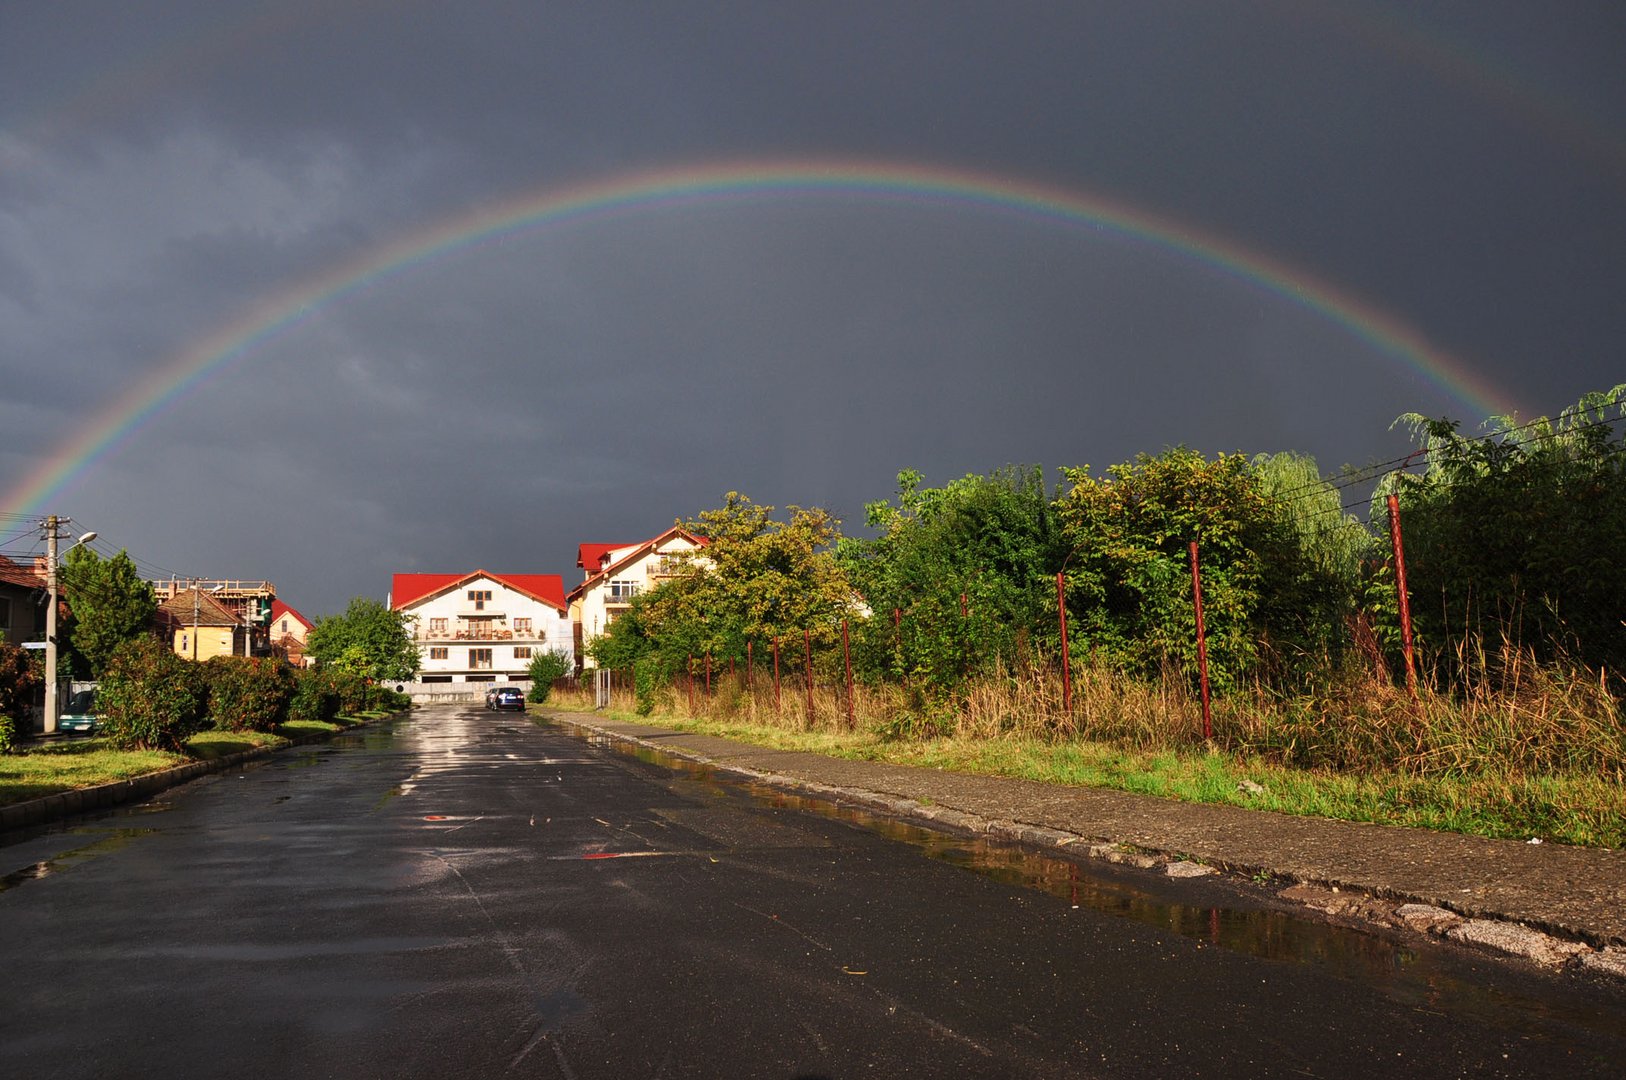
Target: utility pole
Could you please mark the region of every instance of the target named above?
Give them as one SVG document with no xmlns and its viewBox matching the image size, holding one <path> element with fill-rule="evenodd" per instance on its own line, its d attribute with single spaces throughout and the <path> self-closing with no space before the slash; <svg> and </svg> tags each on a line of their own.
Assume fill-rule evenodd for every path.
<svg viewBox="0 0 1626 1080">
<path fill-rule="evenodd" d="M 46 577 L 48 600 L 46 623 L 45 672 L 46 681 L 43 726 L 43 732 L 56 733 L 59 713 L 57 671 L 57 566 L 59 529 L 65 520 L 49 514 L 44 523 L 47 545 L 47 558 Z"/>
<path fill-rule="evenodd" d="M 43 522 L 47 543 L 47 566 L 46 573 L 48 600 L 45 651 L 46 682 L 44 732 L 53 734 L 57 729 L 59 706 L 58 698 L 59 686 L 56 675 L 57 661 L 58 553 L 59 532 L 61 527 L 70 523 L 72 519 L 50 514 Z M 97 533 L 93 531 L 82 535 L 71 547 L 77 547 L 96 539 Z"/>
</svg>

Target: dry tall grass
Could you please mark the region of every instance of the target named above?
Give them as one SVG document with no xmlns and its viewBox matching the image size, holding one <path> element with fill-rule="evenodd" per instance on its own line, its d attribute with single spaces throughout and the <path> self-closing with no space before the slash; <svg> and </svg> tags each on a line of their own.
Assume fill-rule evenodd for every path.
<svg viewBox="0 0 1626 1080">
<path fill-rule="evenodd" d="M 1258 687 L 1213 699 L 1214 746 L 1222 750 L 1286 766 L 1353 773 L 1382 768 L 1422 776 L 1536 777 L 1568 774 L 1626 781 L 1626 725 L 1606 675 L 1575 664 L 1538 664 L 1528 653 L 1505 643 L 1498 650 L 1459 654 L 1451 668 L 1459 673 L 1449 686 L 1425 672 L 1415 697 L 1367 667 L 1351 669 L 1323 687 L 1289 693 Z M 1202 741 L 1201 701 L 1182 675 L 1170 671 L 1155 679 L 1136 678 L 1089 659 L 1074 663 L 1071 711 L 1064 710 L 1062 676 L 1053 667 L 1003 668 L 972 681 L 953 699 L 930 700 L 906 685 L 857 686 L 850 709 L 843 686 L 815 686 L 811 701 L 801 678 L 782 680 L 777 702 L 771 680 L 759 675 L 748 689 L 742 674 L 715 677 L 710 695 L 696 682 L 692 715 L 808 731 L 878 731 L 896 739 L 935 736 L 1101 742 L 1144 753 L 1188 749 Z M 689 687 L 682 683 L 665 688 L 656 713 L 691 715 Z M 592 708 L 591 692 L 560 692 L 558 704 Z M 633 708 L 631 690 L 617 690 L 612 708 Z"/>
</svg>

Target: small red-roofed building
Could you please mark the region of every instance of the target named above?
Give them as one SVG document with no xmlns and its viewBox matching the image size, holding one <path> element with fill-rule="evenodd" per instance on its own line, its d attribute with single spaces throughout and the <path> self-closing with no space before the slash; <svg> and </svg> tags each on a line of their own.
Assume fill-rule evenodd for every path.
<svg viewBox="0 0 1626 1080">
<path fill-rule="evenodd" d="M 273 648 L 285 655 L 289 663 L 297 667 L 309 667 L 311 662 L 305 653 L 307 636 L 314 624 L 295 609 L 280 599 L 273 599 L 271 607 L 271 617 L 268 629 Z"/>
<path fill-rule="evenodd" d="M 0 555 L 0 640 L 17 643 L 44 639 L 46 617 L 46 583 L 42 573 Z"/>
<path fill-rule="evenodd" d="M 584 646 L 603 634 L 617 615 L 627 610 L 634 597 L 677 573 L 684 565 L 687 554 L 703 548 L 707 541 L 675 525 L 656 537 L 634 544 L 583 544 L 579 546 L 577 566 L 585 572 L 585 580 L 568 594 L 567 598 L 578 656 Z"/>
<path fill-rule="evenodd" d="M 530 661 L 541 652 L 563 651 L 575 665 L 572 630 L 560 574 L 499 574 L 477 569 L 473 572 L 436 574 L 406 573 L 393 575 L 390 607 L 414 618 L 414 636 L 420 652 L 419 683 L 528 682 Z"/>
</svg>

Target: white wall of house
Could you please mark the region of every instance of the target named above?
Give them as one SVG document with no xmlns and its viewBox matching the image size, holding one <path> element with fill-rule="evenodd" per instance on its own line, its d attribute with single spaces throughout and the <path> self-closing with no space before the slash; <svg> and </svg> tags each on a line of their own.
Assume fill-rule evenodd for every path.
<svg viewBox="0 0 1626 1080">
<path fill-rule="evenodd" d="M 413 632 L 420 652 L 419 682 L 517 681 L 526 679 L 531 658 L 541 652 L 564 650 L 574 665 L 573 635 L 568 613 L 487 577 L 477 577 L 437 594 L 432 594 L 402 608 L 417 619 Z"/>
<path fill-rule="evenodd" d="M 571 607 L 571 618 L 580 624 L 583 644 L 605 633 L 615 615 L 624 610 L 634 595 L 652 588 L 667 576 L 669 569 L 676 569 L 671 557 L 695 549 L 699 546 L 683 535 L 674 535 L 662 541 L 648 552 L 595 581 L 591 576 Z M 645 545 L 640 544 L 613 551 L 607 565 L 615 567 Z"/>
</svg>

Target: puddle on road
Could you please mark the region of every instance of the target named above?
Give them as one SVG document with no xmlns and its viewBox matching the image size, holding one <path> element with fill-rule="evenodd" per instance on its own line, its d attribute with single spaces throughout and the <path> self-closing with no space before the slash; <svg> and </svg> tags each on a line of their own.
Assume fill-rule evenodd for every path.
<svg viewBox="0 0 1626 1080">
<path fill-rule="evenodd" d="M 1216 947 L 1264 959 L 1314 965 L 1336 976 L 1361 982 L 1408 1006 L 1526 1028 L 1535 1037 L 1550 1036 L 1553 1021 L 1617 1036 L 1622 1028 L 1622 995 L 1609 990 L 1600 993 L 1579 981 L 1545 978 L 1546 985 L 1530 993 L 1510 986 L 1544 980 L 1542 975 L 1497 971 L 1500 961 L 1459 952 L 1446 946 L 1413 949 L 1380 929 L 1365 930 L 1326 923 L 1282 907 L 1273 894 L 1247 898 L 1244 884 L 1228 878 L 1170 879 L 1154 873 L 1067 859 L 1008 842 L 932 829 L 845 804 L 799 795 L 704 764 L 560 722 L 559 726 L 596 747 L 671 771 L 692 782 L 739 792 L 759 804 L 814 814 L 845 822 L 918 849 L 923 855 L 1011 885 L 1043 892 L 1079 907 L 1130 920 Z M 1222 889 L 1231 894 L 1223 904 L 1183 901 L 1180 894 L 1211 894 Z"/>
<path fill-rule="evenodd" d="M 392 721 L 380 726 L 373 726 L 354 732 L 336 735 L 327 744 L 336 749 L 355 749 L 380 750 L 393 748 L 395 741 L 395 725 L 397 721 Z"/>
<path fill-rule="evenodd" d="M 0 893 L 25 883 L 69 870 L 84 860 L 119 850 L 138 837 L 152 834 L 158 830 L 147 828 L 125 828 L 109 831 L 85 829 L 72 831 L 101 835 L 98 839 L 0 877 Z"/>
</svg>

